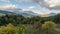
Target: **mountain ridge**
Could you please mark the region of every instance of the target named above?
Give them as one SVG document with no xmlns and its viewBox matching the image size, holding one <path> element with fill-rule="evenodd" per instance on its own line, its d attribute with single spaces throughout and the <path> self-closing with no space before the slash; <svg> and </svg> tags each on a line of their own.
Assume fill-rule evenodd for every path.
<svg viewBox="0 0 60 34">
<path fill-rule="evenodd" d="M 5 14 L 17 14 L 30 17 L 31 16 L 42 16 L 47 17 L 45 16 L 49 17 L 47 16 L 53 16 L 57 14 L 55 13 L 46 14 L 46 16 L 44 15 L 39 14 L 35 13 L 32 11 L 24 11 L 21 9 L 10 9 L 8 10 L 0 10 L 0 13 Z"/>
</svg>

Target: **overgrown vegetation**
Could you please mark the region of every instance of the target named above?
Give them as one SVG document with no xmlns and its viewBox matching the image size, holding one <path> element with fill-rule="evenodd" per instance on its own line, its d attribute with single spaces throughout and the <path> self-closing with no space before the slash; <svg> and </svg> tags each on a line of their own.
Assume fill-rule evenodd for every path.
<svg viewBox="0 0 60 34">
<path fill-rule="evenodd" d="M 57 34 L 57 31 L 55 29 L 58 23 L 59 25 L 60 23 L 60 14 L 54 15 L 56 16 L 43 17 L 38 16 L 30 17 L 25 17 L 21 15 L 8 15 L 10 14 L 4 16 L 0 16 L 0 34 Z"/>
</svg>

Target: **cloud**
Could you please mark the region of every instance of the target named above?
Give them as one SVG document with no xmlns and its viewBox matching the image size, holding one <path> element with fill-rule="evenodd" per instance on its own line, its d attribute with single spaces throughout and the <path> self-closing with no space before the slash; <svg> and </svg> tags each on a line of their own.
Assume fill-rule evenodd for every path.
<svg viewBox="0 0 60 34">
<path fill-rule="evenodd" d="M 35 0 L 22 0 L 26 2 L 31 2 Z"/>
<path fill-rule="evenodd" d="M 46 9 L 41 10 L 35 6 L 30 6 L 27 8 L 23 9 L 23 11 L 32 11 L 39 14 L 48 14 L 52 12 L 53 11 L 45 10 Z M 47 11 L 48 11 L 48 12 L 47 13 Z"/>
<path fill-rule="evenodd" d="M 31 7 L 27 7 L 32 10 L 35 10 L 38 9 L 34 6 L 29 6 Z"/>
<path fill-rule="evenodd" d="M 30 9 L 22 9 L 22 11 L 30 11 Z"/>
<path fill-rule="evenodd" d="M 33 0 L 15 0 L 15 1 L 20 3 L 21 2 L 33 2 Z"/>
<path fill-rule="evenodd" d="M 60 0 L 24 0 L 22 1 L 29 2 L 35 2 L 40 5 L 40 6 L 45 7 L 49 9 L 53 9 L 58 10 L 60 9 Z"/>
<path fill-rule="evenodd" d="M 9 0 L 0 0 L 2 2 L 10 3 L 9 2 L 11 1 Z"/>
<path fill-rule="evenodd" d="M 41 6 L 42 7 L 43 7 L 53 10 L 60 10 L 60 0 L 12 0 L 20 3 L 21 2 L 34 2 Z M 9 0 L 0 0 L 0 1 L 5 2 L 11 3 L 11 1 Z"/>
<path fill-rule="evenodd" d="M 60 9 L 60 0 L 43 0 L 41 1 L 39 0 L 39 5 L 40 5 L 49 9 L 53 9 L 58 10 Z"/>
<path fill-rule="evenodd" d="M 60 13 L 60 9 L 58 12 L 58 10 L 54 10 L 50 12 L 54 13 L 58 13 L 56 14 Z"/>
<path fill-rule="evenodd" d="M 6 10 L 7 8 L 7 10 L 17 8 L 16 5 L 9 4 L 11 5 L 6 5 L 0 6 L 1 11 L 2 10 Z"/>
<path fill-rule="evenodd" d="M 59 6 L 60 2 L 59 3 L 60 0 L 38 0 L 37 4 L 38 3 L 40 5 L 49 9 L 55 9 L 59 10 L 60 8 L 60 4 Z"/>
<path fill-rule="evenodd" d="M 38 9 L 34 6 L 30 6 L 27 8 L 23 9 L 23 11 L 31 11 L 36 10 Z"/>
</svg>

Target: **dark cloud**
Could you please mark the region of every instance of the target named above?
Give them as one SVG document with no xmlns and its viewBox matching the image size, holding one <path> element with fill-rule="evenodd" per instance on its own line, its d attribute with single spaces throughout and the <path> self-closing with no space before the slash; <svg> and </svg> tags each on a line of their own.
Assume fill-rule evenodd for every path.
<svg viewBox="0 0 60 34">
<path fill-rule="evenodd" d="M 52 9 L 55 10 L 60 10 L 60 4 L 59 6 L 60 2 L 55 0 L 55 1 L 50 0 L 52 1 L 47 0 L 49 1 L 39 0 L 37 3 L 43 7 L 45 7 L 52 10 Z M 50 2 L 50 3 L 49 4 L 49 2 Z"/>
<path fill-rule="evenodd" d="M 60 4 L 59 6 L 60 2 L 59 3 L 60 0 L 23 0 L 29 2 L 30 1 L 31 2 L 35 2 L 40 5 L 40 6 L 45 7 L 49 9 L 60 10 Z"/>
</svg>

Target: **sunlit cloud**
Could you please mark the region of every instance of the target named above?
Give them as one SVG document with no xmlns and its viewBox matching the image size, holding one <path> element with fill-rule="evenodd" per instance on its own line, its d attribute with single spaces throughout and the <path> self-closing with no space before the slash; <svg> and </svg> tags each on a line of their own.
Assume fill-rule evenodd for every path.
<svg viewBox="0 0 60 34">
<path fill-rule="evenodd" d="M 0 6 L 0 10 L 3 10 L 8 9 L 6 10 L 17 8 L 16 5 L 13 5 L 12 4 L 8 5 Z"/>
</svg>

